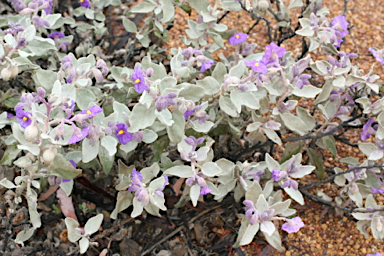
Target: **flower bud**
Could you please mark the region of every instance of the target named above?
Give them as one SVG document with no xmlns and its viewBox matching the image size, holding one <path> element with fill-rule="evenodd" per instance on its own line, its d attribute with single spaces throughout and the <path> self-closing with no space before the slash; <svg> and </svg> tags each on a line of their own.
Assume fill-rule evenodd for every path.
<svg viewBox="0 0 384 256">
<path fill-rule="evenodd" d="M 13 78 L 15 78 L 18 74 L 19 70 L 18 66 L 12 66 L 8 69 L 11 71 L 12 77 Z"/>
<path fill-rule="evenodd" d="M 246 161 L 242 164 L 243 168 L 246 168 L 250 166 L 251 164 L 247 162 L 249 161 Z"/>
<path fill-rule="evenodd" d="M 96 68 L 94 68 L 93 70 L 92 68 L 93 74 L 97 82 L 102 82 L 104 78 L 100 70 Z"/>
<path fill-rule="evenodd" d="M 154 70 L 152 68 L 148 68 L 146 71 L 146 75 L 147 77 L 151 77 L 153 74 Z"/>
<path fill-rule="evenodd" d="M 38 131 L 39 132 L 37 127 L 36 127 L 34 123 L 31 124 L 27 127 L 26 128 L 24 132 L 24 136 L 27 141 L 32 142 L 35 140 L 38 135 Z"/>
<path fill-rule="evenodd" d="M 180 107 L 178 108 L 180 112 L 184 114 L 188 109 L 187 108 L 184 102 L 178 106 Z"/>
<path fill-rule="evenodd" d="M 269 2 L 265 0 L 260 0 L 258 4 L 258 8 L 262 11 L 263 11 L 267 10 L 269 6 Z"/>
<path fill-rule="evenodd" d="M 48 182 L 50 186 L 52 186 L 56 184 L 55 180 L 55 176 L 49 176 L 48 178 Z"/>
<path fill-rule="evenodd" d="M 9 68 L 6 68 L 2 69 L 2 70 L 0 74 L 3 80 L 6 81 L 10 80 L 10 79 L 12 76 L 12 72 Z"/>
<path fill-rule="evenodd" d="M 55 147 L 51 147 L 47 149 L 46 149 L 43 154 L 43 157 L 45 166 L 49 166 L 51 164 L 55 157 L 57 153 L 57 149 Z"/>
</svg>

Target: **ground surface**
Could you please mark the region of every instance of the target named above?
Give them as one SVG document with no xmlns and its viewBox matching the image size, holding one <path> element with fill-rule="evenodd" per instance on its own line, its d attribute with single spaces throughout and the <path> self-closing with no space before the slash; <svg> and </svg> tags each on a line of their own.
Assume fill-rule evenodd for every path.
<svg viewBox="0 0 384 256">
<path fill-rule="evenodd" d="M 324 207 L 307 200 L 307 205 L 299 212 L 306 226 L 295 234 L 284 235 L 283 242 L 288 250 L 284 253 L 279 254 L 277 251 L 256 242 L 248 246 L 241 248 L 250 255 L 288 255 L 294 256 L 303 255 L 307 256 L 328 255 L 364 255 L 377 252 L 384 253 L 384 243 L 374 240 L 372 236 L 367 240 L 355 227 L 356 223 L 351 219 L 338 216 Z M 384 40 L 382 32 L 384 28 L 384 1 L 367 0 L 361 1 L 354 0 L 347 3 L 346 16 L 352 28 L 341 49 L 342 51 L 358 53 L 360 57 L 355 61 L 361 69 L 368 73 L 374 61 L 367 48 L 372 47 L 382 48 Z M 244 11 L 239 19 L 238 14 L 230 14 L 221 22 L 228 25 L 229 29 L 237 29 L 241 32 L 246 32 L 254 22 Z M 249 35 L 248 42 L 257 43 L 257 50 L 262 51 L 264 46 L 269 42 L 264 26 L 256 26 Z M 344 13 L 345 1 L 341 0 L 324 0 L 324 6 L 328 7 L 331 14 L 327 17 L 333 17 Z M 349 155 L 358 156 L 358 149 L 339 144 L 339 158 L 333 159 L 329 153 L 329 162 L 325 163 L 325 167 L 334 166 L 334 161 Z M 171 34 L 170 45 L 175 47 L 182 44 L 178 36 L 179 31 L 184 31 L 185 25 L 185 19 L 179 18 L 176 23 L 176 29 Z M 296 37 L 281 44 L 295 53 L 300 51 Z M 382 77 L 378 81 L 383 82 L 384 67 L 376 62 L 374 72 Z M 320 188 L 329 195 L 334 194 L 334 188 L 329 184 Z M 375 196 L 381 206 L 384 202 L 384 197 Z M 230 53 L 234 48 L 228 44 L 225 52 Z M 358 134 L 352 133 L 347 136 L 358 138 Z M 299 204 L 294 207 L 299 210 Z M 185 15 L 180 11 L 181 16 Z"/>
<path fill-rule="evenodd" d="M 98 242 L 100 246 L 92 246 L 86 255 L 98 255 L 105 248 L 110 248 L 110 254 L 117 253 L 123 256 L 143 255 L 174 256 L 193 255 L 289 255 L 293 256 L 306 255 L 364 255 L 376 252 L 384 253 L 384 244 L 376 241 L 371 237 L 365 239 L 355 227 L 355 222 L 347 216 L 336 216 L 333 210 L 307 200 L 306 206 L 294 205 L 306 225 L 297 234 L 282 233 L 283 243 L 288 250 L 284 253 L 279 253 L 267 244 L 262 237 L 256 237 L 253 243 L 240 249 L 232 249 L 230 245 L 234 242 L 239 225 L 239 213 L 243 213 L 242 206 L 229 198 L 218 204 L 208 200 L 194 209 L 190 204 L 181 209 L 172 209 L 172 204 L 179 199 L 169 192 L 167 196 L 169 210 L 162 219 L 147 215 L 132 221 L 129 217 L 129 211 L 119 214 L 119 223 L 109 219 L 108 215 L 114 208 L 114 198 L 95 193 L 100 188 L 113 194 L 111 187 L 116 170 L 107 177 L 97 177 L 94 170 L 87 170 L 82 178 L 77 179 L 73 199 L 79 221 L 83 222 L 94 213 L 83 213 L 77 206 L 85 202 L 88 209 L 101 209 L 106 216 L 101 230 L 93 240 Z M 348 1 L 346 14 L 352 28 L 341 50 L 359 53 L 360 57 L 355 61 L 361 68 L 368 72 L 374 62 L 367 49 L 372 46 L 383 48 L 383 39 L 381 31 L 384 27 L 384 2 L 372 0 Z M 53 206 L 58 202 L 54 195 L 39 203 L 39 209 L 42 213 L 43 228 L 30 240 L 22 250 L 11 243 L 7 244 L 8 238 L 0 241 L 0 248 L 8 248 L 7 256 L 26 255 L 75 255 L 76 246 L 67 240 L 63 214 Z M 164 45 L 168 48 L 183 46 L 179 37 L 185 30 L 186 13 L 179 9 L 174 27 L 170 30 L 170 42 Z M 240 19 L 237 14 L 228 14 L 222 22 L 232 29 L 248 29 L 253 21 L 243 12 Z M 255 26 L 249 40 L 258 44 L 257 51 L 262 51 L 267 42 L 267 36 L 263 26 Z M 332 167 L 338 159 L 351 155 L 357 156 L 358 152 L 355 148 L 339 145 L 340 156 L 334 160 L 329 154 L 325 156 L 328 161 L 325 167 Z M 323 4 L 330 9 L 332 17 L 343 13 L 345 1 L 325 0 Z M 0 233 L 11 225 L 15 228 L 22 226 L 25 212 L 21 211 L 12 218 L 12 223 L 1 226 Z M 335 194 L 335 188 L 329 183 L 318 188 L 331 196 Z M 295 38 L 282 44 L 289 50 L 297 53 Z M 140 158 L 147 148 L 141 147 L 135 154 L 137 164 L 143 164 Z M 384 68 L 376 62 L 374 72 L 383 77 Z M 375 195 L 379 204 L 384 205 L 384 197 Z M 0 216 L 8 214 L 5 208 L 0 207 Z M 352 132 L 347 134 L 350 138 L 358 138 L 358 134 Z M 226 43 L 228 47 L 224 52 L 230 53 L 234 49 Z M 302 182 L 309 183 L 316 178 L 312 176 Z M 14 169 L 4 171 L 12 176 Z M 277 154 L 283 153 L 278 149 Z"/>
</svg>

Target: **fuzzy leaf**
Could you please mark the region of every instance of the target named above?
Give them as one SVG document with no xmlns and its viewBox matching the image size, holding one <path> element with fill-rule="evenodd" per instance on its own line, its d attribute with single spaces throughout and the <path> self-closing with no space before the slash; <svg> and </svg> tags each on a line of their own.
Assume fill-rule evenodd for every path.
<svg viewBox="0 0 384 256">
<path fill-rule="evenodd" d="M 83 237 L 79 242 L 80 250 L 80 254 L 84 254 L 87 250 L 89 246 L 89 239 L 85 237 Z"/>
<path fill-rule="evenodd" d="M 208 163 L 204 163 L 201 170 L 205 176 L 212 177 L 219 175 L 222 171 L 219 166 L 215 163 L 211 162 L 206 162 Z"/>
<path fill-rule="evenodd" d="M 33 234 L 35 230 L 34 228 L 31 228 L 27 230 L 23 230 L 18 233 L 15 239 L 15 241 L 16 243 L 24 245 L 24 243 L 23 242 L 27 240 L 31 237 L 32 237 Z"/>
<path fill-rule="evenodd" d="M 64 179 L 72 179 L 81 174 L 82 170 L 74 168 L 72 164 L 62 155 L 58 153 L 51 164 L 50 164 L 48 168 L 49 170 L 48 175 L 53 176 L 58 176 Z"/>
<path fill-rule="evenodd" d="M 84 228 L 86 234 L 90 235 L 96 232 L 100 227 L 103 220 L 103 214 L 99 214 L 89 219 L 85 225 Z"/>
<path fill-rule="evenodd" d="M 315 165 L 316 169 L 315 172 L 317 176 L 320 180 L 324 179 L 324 164 L 322 156 L 323 155 L 312 148 L 308 148 L 307 150 L 308 154 L 311 164 Z"/>
<path fill-rule="evenodd" d="M 68 237 L 69 241 L 73 242 L 73 243 L 79 240 L 82 236 L 81 232 L 75 229 L 79 227 L 79 223 L 75 220 L 67 217 L 66 219 L 65 217 L 65 222 L 67 229 Z"/>
<path fill-rule="evenodd" d="M 126 30 L 127 31 L 132 33 L 136 33 L 137 31 L 137 27 L 135 23 L 129 19 L 125 17 L 123 19 L 123 25 Z"/>
<path fill-rule="evenodd" d="M 192 168 L 189 166 L 175 166 L 168 169 L 163 173 L 167 175 L 176 176 L 182 178 L 187 178 L 192 177 L 193 173 Z"/>
<path fill-rule="evenodd" d="M 117 219 L 117 214 L 122 211 L 123 211 L 129 207 L 131 204 L 132 206 L 133 197 L 132 193 L 128 191 L 120 191 L 119 193 L 118 191 L 116 206 L 112 213 L 111 214 L 111 218 L 113 219 Z"/>
<path fill-rule="evenodd" d="M 197 206 L 197 202 L 200 195 L 200 193 L 201 187 L 197 184 L 193 185 L 192 185 L 190 189 L 190 196 L 193 206 L 195 207 Z"/>
</svg>

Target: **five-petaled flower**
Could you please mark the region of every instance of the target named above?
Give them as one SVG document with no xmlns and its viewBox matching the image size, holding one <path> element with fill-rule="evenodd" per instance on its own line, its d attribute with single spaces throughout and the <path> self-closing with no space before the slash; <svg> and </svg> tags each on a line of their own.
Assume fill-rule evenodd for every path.
<svg viewBox="0 0 384 256">
<path fill-rule="evenodd" d="M 246 40 L 248 36 L 246 33 L 236 33 L 232 35 L 228 40 L 228 42 L 232 45 L 236 45 L 245 41 L 246 41 Z"/>
<path fill-rule="evenodd" d="M 251 67 L 254 72 L 263 73 L 261 74 L 266 74 L 268 71 L 266 65 L 262 60 L 260 61 L 256 61 L 250 60 L 252 61 L 245 61 L 244 64 L 249 67 Z"/>
<path fill-rule="evenodd" d="M 280 47 L 276 44 L 273 41 L 271 44 L 265 47 L 266 50 L 263 56 L 262 61 L 265 65 L 272 63 L 277 62 L 280 60 L 278 59 L 282 57 L 286 54 L 286 50 L 284 47 Z"/>
<path fill-rule="evenodd" d="M 99 106 L 93 106 L 89 108 L 80 112 L 80 114 L 87 115 L 86 118 L 86 119 L 94 117 L 97 113 L 99 113 L 103 111 Z"/>
<path fill-rule="evenodd" d="M 304 224 L 300 217 L 295 217 L 291 219 L 287 219 L 287 222 L 282 225 L 282 230 L 286 231 L 288 233 L 296 233 L 300 228 L 304 227 Z"/>
<path fill-rule="evenodd" d="M 150 88 L 145 84 L 145 80 L 144 77 L 143 72 L 140 66 L 137 66 L 134 70 L 134 71 L 131 77 L 133 81 L 135 89 L 138 93 L 142 93 L 144 90 L 148 90 Z"/>
<path fill-rule="evenodd" d="M 336 46 L 334 47 L 339 47 L 341 43 L 344 41 L 340 38 L 344 38 L 349 32 L 348 31 L 348 24 L 349 24 L 346 20 L 346 19 L 343 15 L 339 15 L 332 19 L 331 23 L 330 21 L 330 25 L 336 32 L 336 36 L 340 37 L 338 38 L 337 39 L 335 43 L 332 43 Z"/>
<path fill-rule="evenodd" d="M 361 135 L 361 139 L 362 141 L 366 141 L 370 136 L 376 134 L 377 128 L 378 130 L 378 125 L 376 125 L 372 127 L 372 124 L 375 122 L 373 118 L 370 118 L 367 122 L 367 123 L 363 125 L 363 129 Z"/>
<path fill-rule="evenodd" d="M 120 144 L 126 144 L 132 140 L 133 136 L 131 133 L 127 132 L 127 125 L 124 123 L 118 123 L 117 122 L 116 127 L 115 135 L 118 140 Z"/>
<path fill-rule="evenodd" d="M 87 136 L 88 136 L 90 129 L 89 127 L 86 127 L 82 129 L 77 128 L 79 127 L 73 126 L 74 130 L 74 132 L 71 137 L 67 144 L 69 145 L 72 144 L 76 143 L 82 140 Z"/>
<path fill-rule="evenodd" d="M 81 6 L 86 8 L 90 8 L 91 6 L 90 1 L 88 0 L 79 0 Z"/>
<path fill-rule="evenodd" d="M 20 124 L 22 128 L 26 128 L 27 127 L 31 124 L 32 120 L 30 119 L 31 113 L 23 110 L 22 108 L 18 107 L 15 108 L 17 120 Z"/>
<path fill-rule="evenodd" d="M 383 65 L 384 64 L 384 60 L 383 55 L 384 49 L 378 50 L 373 49 L 375 48 L 368 48 L 369 52 L 370 51 L 377 61 L 381 62 L 379 63 Z"/>
</svg>

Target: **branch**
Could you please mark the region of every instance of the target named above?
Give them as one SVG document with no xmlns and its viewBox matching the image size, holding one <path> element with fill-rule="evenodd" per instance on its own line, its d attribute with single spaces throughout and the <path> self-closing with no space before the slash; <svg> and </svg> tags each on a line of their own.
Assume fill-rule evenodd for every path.
<svg viewBox="0 0 384 256">
<path fill-rule="evenodd" d="M 298 190 L 302 193 L 302 194 L 311 200 L 317 203 L 331 207 L 337 208 L 346 212 L 353 213 L 353 212 L 370 213 L 375 212 L 384 211 L 384 208 L 380 209 L 374 209 L 370 210 L 364 209 L 358 209 L 358 207 L 343 207 L 334 202 L 326 200 L 316 195 L 309 193 L 307 190 L 315 187 L 323 183 L 325 183 L 333 181 L 335 177 L 351 172 L 358 169 L 384 168 L 384 165 L 376 165 L 372 166 L 361 166 L 353 167 L 343 172 L 338 173 L 331 176 L 323 180 L 314 182 L 303 187 Z"/>
<path fill-rule="evenodd" d="M 344 127 L 348 125 L 347 124 L 363 116 L 363 114 L 361 114 L 359 115 L 354 117 L 348 120 L 343 122 L 338 126 L 329 131 L 328 132 L 315 135 L 308 135 L 311 133 L 309 133 L 306 135 L 301 136 L 297 137 L 293 137 L 284 139 L 282 139 L 282 142 L 296 141 L 301 140 L 314 139 L 318 139 L 326 136 L 331 135 L 338 130 L 339 130 Z"/>
<path fill-rule="evenodd" d="M 220 23 L 223 18 L 227 16 L 230 12 L 231 11 L 226 11 L 219 19 L 218 18 L 216 23 Z"/>
<path fill-rule="evenodd" d="M 335 174 L 323 180 L 317 181 L 307 185 L 299 189 L 302 192 L 308 190 L 324 183 L 330 182 L 334 180 L 335 177 L 348 173 L 349 173 L 355 170 L 362 169 L 382 168 L 384 168 L 384 165 L 373 165 L 371 166 L 359 166 L 353 167 L 345 171 L 338 173 Z"/>
<path fill-rule="evenodd" d="M 260 16 L 256 14 L 251 11 L 247 10 L 241 1 L 239 1 L 240 5 L 241 5 L 242 9 L 249 13 L 251 15 L 252 19 L 261 19 L 265 21 L 267 26 L 267 33 L 269 38 L 269 42 L 273 42 L 272 36 L 271 32 L 270 21 L 264 17 Z"/>
</svg>

